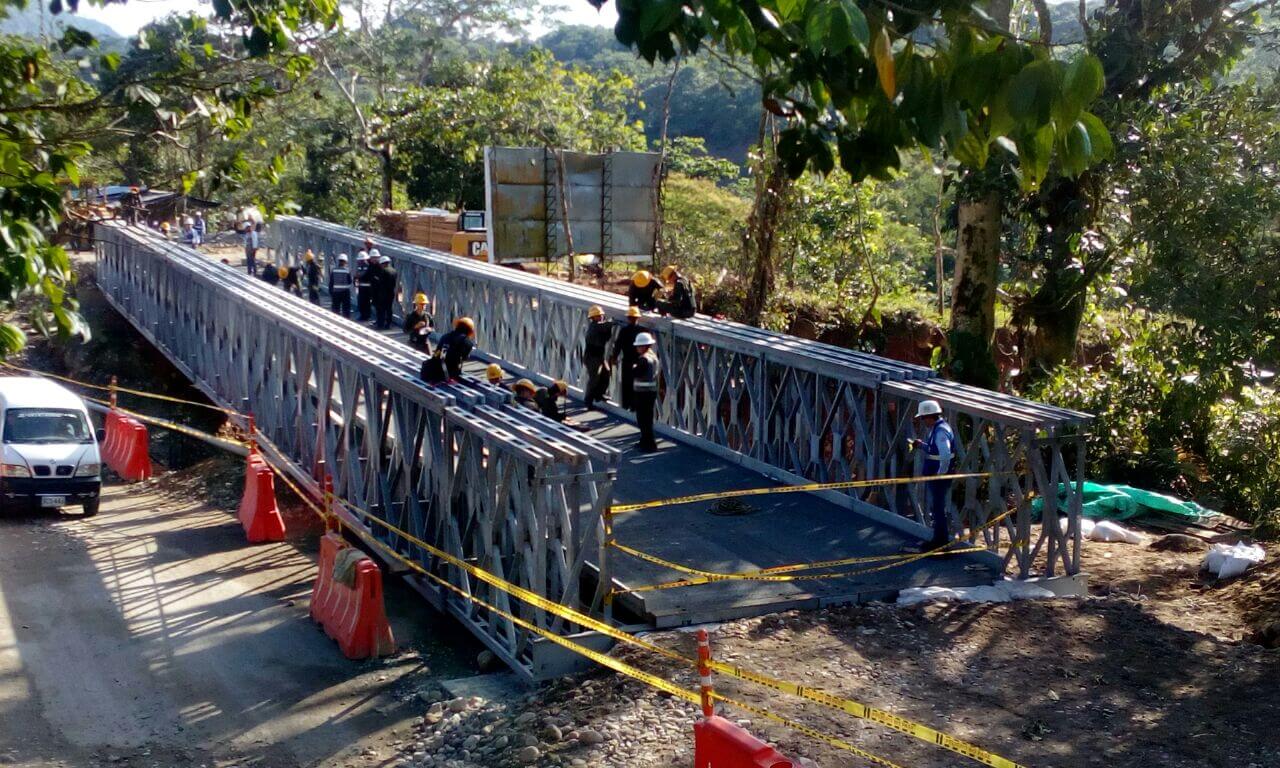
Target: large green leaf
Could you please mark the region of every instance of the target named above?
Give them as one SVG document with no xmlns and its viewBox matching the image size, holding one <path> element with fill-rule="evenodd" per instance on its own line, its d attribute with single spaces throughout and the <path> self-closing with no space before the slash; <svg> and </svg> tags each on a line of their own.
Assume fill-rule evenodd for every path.
<svg viewBox="0 0 1280 768">
<path fill-rule="evenodd" d="M 1090 141 L 1093 162 L 1109 159 L 1115 150 L 1110 133 L 1100 118 L 1090 112 L 1085 112 L 1080 117 L 1079 121 L 1084 127 L 1087 132 Z"/>
<path fill-rule="evenodd" d="M 1095 56 L 1086 53 L 1078 56 L 1064 69 L 1062 80 L 1062 92 L 1057 114 L 1058 119 L 1064 123 L 1074 121 L 1085 108 L 1100 94 L 1104 84 L 1104 75 L 1101 63 Z"/>
<path fill-rule="evenodd" d="M 1049 122 L 1054 104 L 1060 93 L 1058 72 L 1053 62 L 1045 60 L 1037 60 L 1024 67 L 1014 78 L 1010 86 L 1008 97 L 1009 114 L 1025 129 L 1035 130 Z"/>
</svg>

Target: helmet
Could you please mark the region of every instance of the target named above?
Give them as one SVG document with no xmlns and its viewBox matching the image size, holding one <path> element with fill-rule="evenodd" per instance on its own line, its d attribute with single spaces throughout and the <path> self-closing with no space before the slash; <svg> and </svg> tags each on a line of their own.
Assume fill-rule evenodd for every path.
<svg viewBox="0 0 1280 768">
<path fill-rule="evenodd" d="M 670 281 L 674 279 L 678 273 L 677 267 L 673 265 L 668 265 L 662 269 L 661 276 L 664 281 Z"/>
<path fill-rule="evenodd" d="M 337 260 L 338 264 L 344 264 L 348 262 L 348 255 L 344 253 L 338 255 Z"/>
<path fill-rule="evenodd" d="M 636 287 L 641 288 L 647 287 L 652 280 L 652 275 L 647 271 L 641 270 L 634 273 L 632 278 L 632 282 Z"/>
<path fill-rule="evenodd" d="M 369 248 L 368 251 L 368 255 L 370 259 L 377 260 L 381 258 L 380 251 L 376 248 Z"/>
<path fill-rule="evenodd" d="M 942 411 L 940 404 L 935 400 L 924 400 L 919 403 L 916 411 L 915 418 L 919 418 L 931 415 L 940 415 Z"/>
<path fill-rule="evenodd" d="M 389 256 L 381 255 L 378 259 L 378 263 L 383 264 L 387 264 L 391 263 L 391 259 Z"/>
<path fill-rule="evenodd" d="M 625 315 L 629 318 L 637 318 L 641 317 L 641 311 L 638 307 L 634 306 L 629 306 Z"/>
<path fill-rule="evenodd" d="M 371 238 L 367 237 L 363 240 L 365 250 L 372 250 L 373 242 Z"/>
<path fill-rule="evenodd" d="M 559 391 L 561 395 L 567 395 L 568 391 L 568 385 L 566 381 L 562 380 L 556 380 L 554 383 L 554 387 Z"/>
<path fill-rule="evenodd" d="M 517 391 L 523 389 L 529 392 L 536 392 L 537 388 L 535 384 L 530 380 L 526 378 L 522 378 L 515 383 L 512 388 Z"/>
<path fill-rule="evenodd" d="M 415 294 L 413 302 L 415 305 L 420 304 L 426 305 L 427 299 L 425 293 L 420 292 Z"/>
<path fill-rule="evenodd" d="M 367 252 L 363 250 L 359 250 L 356 257 L 357 262 L 362 261 L 367 261 L 369 257 Z"/>
<path fill-rule="evenodd" d="M 490 380 L 501 379 L 503 375 L 503 370 L 500 365 L 491 362 L 486 369 L 486 378 Z"/>
<path fill-rule="evenodd" d="M 131 186 L 130 188 L 130 192 L 133 193 L 138 193 L 139 191 L 139 187 L 137 186 Z"/>
<path fill-rule="evenodd" d="M 653 346 L 656 342 L 655 338 L 647 332 L 638 334 L 634 342 L 633 346 L 639 347 L 640 346 Z"/>
<path fill-rule="evenodd" d="M 314 254 L 309 248 L 304 255 L 304 260 L 308 262 L 314 261 Z"/>
<path fill-rule="evenodd" d="M 280 278 L 286 278 L 289 273 L 289 267 L 282 265 L 277 268 L 277 273 Z"/>
<path fill-rule="evenodd" d="M 588 310 L 588 317 L 591 318 L 604 317 L 604 311 L 602 307 L 598 305 L 592 305 Z"/>
<path fill-rule="evenodd" d="M 454 329 L 466 330 L 469 335 L 474 335 L 476 331 L 474 321 L 469 317 L 462 317 L 455 321 Z"/>
</svg>

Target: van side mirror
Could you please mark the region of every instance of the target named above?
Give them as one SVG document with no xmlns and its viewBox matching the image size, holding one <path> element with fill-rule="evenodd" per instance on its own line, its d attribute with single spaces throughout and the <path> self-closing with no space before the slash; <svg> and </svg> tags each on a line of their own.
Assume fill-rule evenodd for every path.
<svg viewBox="0 0 1280 768">
<path fill-rule="evenodd" d="M 106 430 L 103 428 L 99 428 L 95 430 L 95 437 L 97 442 L 101 443 L 105 441 L 106 434 Z"/>
</svg>

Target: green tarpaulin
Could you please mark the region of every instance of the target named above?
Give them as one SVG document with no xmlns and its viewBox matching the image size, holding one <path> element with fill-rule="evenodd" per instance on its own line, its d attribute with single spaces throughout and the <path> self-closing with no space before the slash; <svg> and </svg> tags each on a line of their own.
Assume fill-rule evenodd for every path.
<svg viewBox="0 0 1280 768">
<path fill-rule="evenodd" d="M 1122 485 L 1108 485 L 1090 482 L 1084 482 L 1082 514 L 1090 519 L 1103 519 L 1122 520 L 1145 516 L 1160 516 L 1188 523 L 1201 523 L 1220 514 L 1189 501 L 1184 501 L 1171 496 Z M 1066 485 L 1059 485 L 1059 510 L 1065 504 L 1067 489 Z M 1044 499 L 1035 499 L 1032 503 L 1033 512 L 1038 515 L 1043 508 Z"/>
</svg>

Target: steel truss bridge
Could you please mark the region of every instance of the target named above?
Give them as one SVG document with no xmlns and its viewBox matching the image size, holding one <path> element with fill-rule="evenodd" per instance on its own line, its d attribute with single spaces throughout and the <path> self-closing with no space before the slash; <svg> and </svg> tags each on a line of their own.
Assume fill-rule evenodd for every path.
<svg viewBox="0 0 1280 768">
<path fill-rule="evenodd" d="M 539 595 L 603 616 L 611 575 L 601 516 L 611 501 L 622 455 L 606 443 L 511 404 L 510 393 L 475 380 L 432 388 L 416 378 L 423 354 L 183 247 L 118 223 L 98 226 L 98 282 L 107 300 L 216 403 L 253 415 L 265 445 L 309 491 L 319 494 L 328 475 L 339 498 Z M 648 317 L 642 322 L 657 333 L 664 369 L 658 428 L 666 436 L 787 483 L 893 479 L 916 473 L 918 458 L 906 447 L 916 402 L 938 399 L 959 437 L 956 472 L 990 474 L 963 481 L 952 515 L 974 530 L 1010 509 L 1013 514 L 982 532 L 980 544 L 1005 551 L 1004 566 L 1016 575 L 1077 573 L 1080 563 L 1080 510 L 1088 415 L 948 382 L 926 368 L 701 316 L 687 321 Z M 438 326 L 466 314 L 476 319 L 478 354 L 537 381 L 566 378 L 579 396 L 585 377 L 579 357 L 587 307 L 599 303 L 614 320 L 625 314 L 624 297 L 466 259 L 312 219 L 283 216 L 269 227 L 277 262 L 296 262 L 310 248 L 327 274 L 339 253 L 354 254 L 369 236 L 398 270 L 400 313 L 415 292 L 425 293 Z M 414 584 L 437 606 L 457 616 L 509 665 L 531 680 L 561 673 L 567 664 L 558 648 L 419 578 Z M 927 509 L 917 486 L 881 485 L 820 496 L 908 535 L 926 535 Z M 466 591 L 558 634 L 579 630 L 444 565 L 413 545 L 348 511 L 347 524 L 412 558 Z M 1033 522 L 1031 498 L 1045 499 L 1039 522 Z"/>
</svg>

